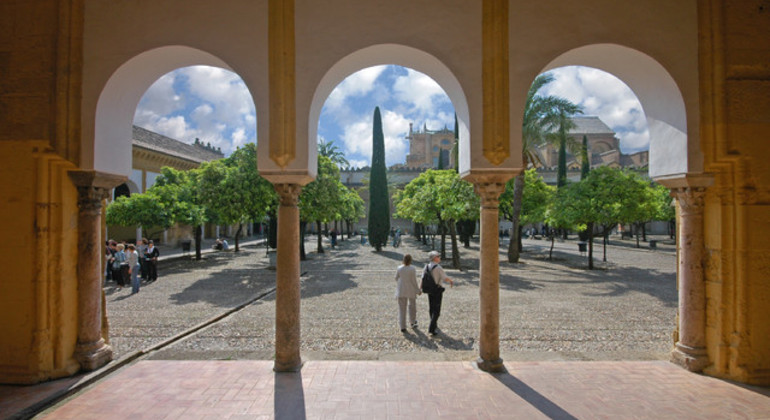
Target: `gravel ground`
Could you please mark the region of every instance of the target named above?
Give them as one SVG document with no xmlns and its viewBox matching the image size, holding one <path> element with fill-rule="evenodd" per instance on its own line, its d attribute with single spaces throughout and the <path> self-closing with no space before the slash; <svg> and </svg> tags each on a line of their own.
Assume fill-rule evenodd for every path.
<svg viewBox="0 0 770 420">
<path fill-rule="evenodd" d="M 586 270 L 585 258 L 579 256 L 575 241 L 556 242 L 553 261 L 547 259 L 550 242 L 527 239 L 521 264 L 506 263 L 505 244 L 501 247 L 500 324 L 500 348 L 503 360 L 651 360 L 668 358 L 677 304 L 675 252 L 671 241 L 658 242 L 658 250 L 634 249 L 635 242 L 614 240 L 607 249 L 608 263 L 601 263 L 601 245 L 595 248 L 596 270 Z M 478 243 L 461 250 L 462 270 L 448 268 L 452 261 L 443 262 L 449 276 L 456 280 L 456 287 L 446 291 L 439 326 L 441 333 L 435 338 L 427 337 L 428 311 L 427 296 L 418 297 L 418 328 L 402 334 L 397 326 L 394 273 L 404 253 L 412 253 L 420 270 L 430 249 L 407 236 L 401 248 L 387 248 L 378 253 L 354 240 L 342 241 L 337 249 L 315 254 L 315 236 L 306 243 L 308 260 L 302 262 L 302 308 L 301 321 L 302 355 L 305 360 L 333 359 L 400 360 L 470 360 L 478 355 Z M 200 263 L 188 258 L 161 263 L 161 279 L 143 288 L 138 295 L 130 296 L 130 289 L 106 288 L 113 348 L 119 356 L 160 341 L 273 289 L 275 272 L 268 269 L 264 249 L 244 248 L 240 253 L 222 252 L 208 255 Z M 187 338 L 151 354 L 154 359 L 269 359 L 273 357 L 275 309 L 274 293 Z"/>
</svg>

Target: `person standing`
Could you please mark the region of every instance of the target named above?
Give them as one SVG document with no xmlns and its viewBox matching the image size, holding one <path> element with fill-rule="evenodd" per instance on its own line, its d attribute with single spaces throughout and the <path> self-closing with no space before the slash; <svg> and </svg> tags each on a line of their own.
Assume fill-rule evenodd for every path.
<svg viewBox="0 0 770 420">
<path fill-rule="evenodd" d="M 116 250 L 113 256 L 112 263 L 112 274 L 113 278 L 116 282 L 119 288 L 124 288 L 126 281 L 126 276 L 124 276 L 124 268 L 123 268 L 126 263 L 126 256 L 124 250 L 124 246 L 121 242 L 115 245 Z"/>
<path fill-rule="evenodd" d="M 130 244 L 126 247 L 128 248 L 127 258 L 129 269 L 130 279 L 131 277 L 132 294 L 135 294 L 139 292 L 140 283 L 139 274 L 140 268 L 139 255 L 136 250 L 134 244 Z"/>
<path fill-rule="evenodd" d="M 431 336 L 437 335 L 437 322 L 440 315 L 443 293 L 445 290 L 441 283 L 449 283 L 451 288 L 455 283 L 446 274 L 440 265 L 441 255 L 438 251 L 431 251 L 429 254 L 429 263 L 425 269 L 431 274 L 436 286 L 428 295 L 429 301 L 429 311 L 430 319 L 429 332 Z"/>
<path fill-rule="evenodd" d="M 159 250 L 154 246 L 154 242 L 150 239 L 148 242 L 148 247 L 145 253 L 145 258 L 147 262 L 148 272 L 148 282 L 153 282 L 157 280 L 157 260 L 159 256 Z"/>
<path fill-rule="evenodd" d="M 148 242 L 147 238 L 141 238 L 141 242 L 138 246 L 137 252 L 139 256 L 139 261 L 141 268 L 141 280 L 147 280 L 148 274 L 148 269 L 145 256 L 148 246 Z"/>
<path fill-rule="evenodd" d="M 405 254 L 402 263 L 397 269 L 395 279 L 397 283 L 395 298 L 396 296 L 399 308 L 398 319 L 399 328 L 402 333 L 406 332 L 406 314 L 408 309 L 409 322 L 412 328 L 417 328 L 416 313 L 416 296 L 421 294 L 417 281 L 416 272 L 415 268 L 411 265 L 412 259 L 411 254 Z"/>
</svg>

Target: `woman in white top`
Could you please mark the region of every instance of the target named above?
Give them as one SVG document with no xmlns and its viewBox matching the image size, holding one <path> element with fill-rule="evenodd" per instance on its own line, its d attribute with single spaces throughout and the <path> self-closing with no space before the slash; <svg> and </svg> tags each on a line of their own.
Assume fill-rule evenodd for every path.
<svg viewBox="0 0 770 420">
<path fill-rule="evenodd" d="M 131 277 L 132 294 L 138 293 L 140 285 L 139 275 L 140 267 L 139 256 L 133 244 L 128 244 L 128 253 L 127 257 L 129 269 L 129 273 Z"/>
<path fill-rule="evenodd" d="M 399 307 L 399 314 L 398 319 L 399 327 L 402 333 L 406 332 L 406 311 L 408 306 L 409 312 L 409 321 L 412 328 L 417 328 L 416 313 L 416 296 L 421 294 L 417 281 L 415 268 L 411 265 L 412 259 L 411 254 L 406 254 L 403 259 L 403 264 L 398 267 L 395 279 L 397 283 L 396 296 Z"/>
</svg>

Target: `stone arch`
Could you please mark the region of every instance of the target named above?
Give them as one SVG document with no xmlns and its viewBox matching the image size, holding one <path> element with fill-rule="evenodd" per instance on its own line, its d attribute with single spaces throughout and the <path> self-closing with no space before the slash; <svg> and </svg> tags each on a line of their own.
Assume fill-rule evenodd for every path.
<svg viewBox="0 0 770 420">
<path fill-rule="evenodd" d="M 129 176 L 131 169 L 131 161 L 124 156 L 131 156 L 132 123 L 136 108 L 142 96 L 151 84 L 167 73 L 180 68 L 198 65 L 217 67 L 236 72 L 221 59 L 207 52 L 186 46 L 174 45 L 155 48 L 141 53 L 124 62 L 110 77 L 102 89 L 97 102 L 95 116 L 93 146 L 93 169 L 98 171 Z"/>
<path fill-rule="evenodd" d="M 466 167 L 470 167 L 470 111 L 466 96 L 459 81 L 448 67 L 434 56 L 416 48 L 398 44 L 377 44 L 358 50 L 346 56 L 333 65 L 326 73 L 317 86 L 312 99 L 308 119 L 308 143 L 311 168 L 315 168 L 317 149 L 317 128 L 321 111 L 326 100 L 336 86 L 353 73 L 362 69 L 378 65 L 397 65 L 410 68 L 426 74 L 438 83 L 449 97 L 455 109 L 458 123 L 460 159 L 467 161 Z"/>
<path fill-rule="evenodd" d="M 667 178 L 685 175 L 694 163 L 687 161 L 692 148 L 699 148 L 697 142 L 688 142 L 687 111 L 682 94 L 676 82 L 669 72 L 654 58 L 637 50 L 617 44 L 593 44 L 576 48 L 563 53 L 554 59 L 544 67 L 543 72 L 559 67 L 574 65 L 593 67 L 612 74 L 625 82 L 638 98 L 647 118 L 650 134 L 650 158 L 649 173 L 652 178 Z"/>
</svg>

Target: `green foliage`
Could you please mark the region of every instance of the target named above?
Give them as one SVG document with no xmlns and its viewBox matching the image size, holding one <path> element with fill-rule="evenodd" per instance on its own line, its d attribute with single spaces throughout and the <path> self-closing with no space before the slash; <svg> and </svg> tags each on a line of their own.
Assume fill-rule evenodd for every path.
<svg viewBox="0 0 770 420">
<path fill-rule="evenodd" d="M 304 187 L 299 197 L 300 218 L 304 221 L 326 223 L 331 221 L 337 219 L 337 215 L 341 208 L 342 198 L 339 187 L 343 187 L 339 180 L 339 168 L 327 157 L 319 154 L 318 159 L 318 174 L 315 180 Z"/>
<path fill-rule="evenodd" d="M 654 220 L 666 221 L 675 220 L 675 209 L 672 203 L 673 199 L 670 194 L 670 190 L 664 186 L 656 183 L 653 188 L 653 194 L 655 202 L 656 212 Z"/>
<path fill-rule="evenodd" d="M 256 163 L 256 144 L 250 143 L 238 149 L 228 158 L 216 161 L 204 163 L 199 170 L 199 180 L 200 194 L 202 201 L 213 214 L 218 222 L 229 225 L 260 221 L 264 219 L 270 211 L 276 208 L 278 200 L 272 185 L 258 174 Z"/>
<path fill-rule="evenodd" d="M 546 184 L 542 177 L 537 174 L 536 170 L 533 168 L 525 171 L 525 185 L 523 190 L 522 205 L 522 210 L 520 216 L 520 220 L 522 225 L 532 224 L 544 222 L 546 218 L 545 214 L 547 209 L 555 194 L 555 188 Z"/>
<path fill-rule="evenodd" d="M 480 201 L 471 184 L 461 179 L 454 170 L 427 170 L 414 179 L 400 191 L 396 192 L 394 199 L 396 203 L 396 216 L 426 225 L 445 222 L 451 223 L 461 220 L 477 220 L 479 216 Z"/>
<path fill-rule="evenodd" d="M 318 151 L 319 155 L 324 156 L 328 158 L 339 167 L 343 168 L 345 167 L 349 167 L 349 163 L 346 159 L 344 153 L 340 150 L 332 142 L 328 142 L 321 140 L 318 144 Z"/>
<path fill-rule="evenodd" d="M 378 252 L 387 243 L 390 229 L 390 208 L 385 160 L 384 137 L 380 112 L 379 107 L 376 107 L 374 112 L 373 121 L 373 141 L 372 164 L 370 183 L 370 200 L 368 214 L 368 228 L 369 242 Z"/>
<path fill-rule="evenodd" d="M 364 201 L 357 192 L 344 186 L 345 185 L 339 184 L 344 190 L 341 191 L 342 199 L 342 207 L 340 213 L 342 220 L 353 223 L 366 216 L 366 210 Z"/>
<path fill-rule="evenodd" d="M 620 222 L 630 222 L 641 213 L 640 204 L 648 198 L 643 188 L 644 184 L 639 182 L 638 176 L 633 173 L 607 167 L 601 167 L 591 171 L 587 177 L 579 182 L 569 184 L 564 188 L 564 192 L 558 195 L 558 199 L 554 204 L 556 210 L 563 215 L 566 221 L 571 221 L 573 225 L 578 226 L 583 230 L 588 223 L 594 223 L 601 226 L 610 226 Z"/>
<path fill-rule="evenodd" d="M 459 268 L 459 253 L 457 246 L 455 227 L 458 220 L 477 220 L 479 216 L 480 201 L 469 182 L 462 180 L 454 170 L 427 170 L 414 179 L 401 190 L 395 193 L 396 213 L 399 217 L 409 219 L 422 225 L 437 224 L 442 228 L 448 226 L 452 239 L 452 247 L 453 267 Z"/>
<path fill-rule="evenodd" d="M 139 226 L 143 228 L 158 227 L 165 229 L 171 227 L 173 224 L 171 213 L 156 196 L 149 194 L 134 194 L 129 197 L 123 196 L 118 198 L 107 207 L 106 212 L 106 221 L 109 225 L 132 226 Z"/>
<path fill-rule="evenodd" d="M 210 216 L 207 212 L 205 207 L 201 201 L 198 186 L 198 170 L 186 171 L 177 170 L 169 167 L 163 167 L 160 174 L 155 183 L 146 193 L 156 196 L 163 206 L 170 211 L 172 222 L 193 226 L 199 226 L 207 222 Z"/>
</svg>

